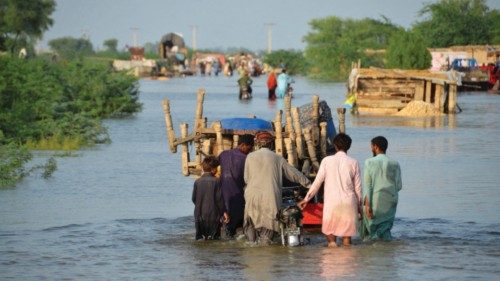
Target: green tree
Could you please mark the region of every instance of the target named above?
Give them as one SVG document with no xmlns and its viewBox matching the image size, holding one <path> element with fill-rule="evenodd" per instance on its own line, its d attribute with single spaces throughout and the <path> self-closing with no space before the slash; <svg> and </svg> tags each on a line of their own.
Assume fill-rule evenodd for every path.
<svg viewBox="0 0 500 281">
<path fill-rule="evenodd" d="M 54 23 L 50 17 L 54 10 L 56 5 L 54 0 L 0 0 L 0 50 L 14 52 L 24 47 L 29 47 L 34 44 L 35 40 L 41 38 L 44 32 Z"/>
<path fill-rule="evenodd" d="M 499 31 L 492 28 L 494 22 L 485 0 L 441 0 L 435 3 L 426 4 L 420 11 L 420 15 L 427 18 L 414 25 L 414 29 L 423 35 L 424 39 L 428 42 L 428 47 L 447 47 L 455 45 L 465 45 L 488 44 L 491 42 L 493 32 L 498 34 Z M 498 22 L 494 24 L 498 27 Z"/>
<path fill-rule="evenodd" d="M 64 37 L 60 38 L 54 39 L 48 42 L 51 49 L 56 52 L 62 57 L 68 59 L 84 56 L 88 55 L 93 54 L 93 47 L 91 42 L 87 39 L 81 38 Z"/>
<path fill-rule="evenodd" d="M 367 55 L 366 49 L 382 49 L 386 47 L 390 36 L 399 29 L 385 18 L 381 21 L 367 18 L 362 20 L 344 19 L 333 16 L 321 19 L 314 19 L 309 23 L 312 29 L 304 38 L 307 44 L 305 54 L 307 61 L 311 64 L 310 75 L 315 78 L 331 80 L 343 80 L 348 76 L 351 67 L 351 63 L 361 58 L 364 66 L 381 66 L 381 60 L 377 60 L 372 56 Z"/>
<path fill-rule="evenodd" d="M 432 57 L 426 46 L 425 42 L 420 35 L 412 32 L 402 30 L 395 34 L 390 38 L 388 47 L 386 51 L 386 67 L 390 68 L 411 69 L 428 69 L 431 65 Z"/>
<path fill-rule="evenodd" d="M 490 22 L 492 23 L 491 28 L 491 44 L 499 45 L 500 43 L 500 14 L 499 10 L 492 10 L 489 16 L 490 16 Z"/>
<path fill-rule="evenodd" d="M 103 45 L 107 48 L 107 51 L 114 52 L 114 53 L 118 52 L 117 48 L 118 44 L 118 40 L 114 38 L 103 41 Z"/>
<path fill-rule="evenodd" d="M 278 67 L 285 66 L 289 74 L 293 75 L 294 74 L 305 74 L 307 66 L 305 59 L 302 52 L 297 50 L 278 50 L 264 55 L 263 62 L 267 63 L 272 67 Z"/>
</svg>

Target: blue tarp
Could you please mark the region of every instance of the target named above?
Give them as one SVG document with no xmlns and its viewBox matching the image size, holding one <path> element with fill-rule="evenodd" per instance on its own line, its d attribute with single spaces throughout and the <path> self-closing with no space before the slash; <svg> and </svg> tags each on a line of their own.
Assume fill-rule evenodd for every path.
<svg viewBox="0 0 500 281">
<path fill-rule="evenodd" d="M 273 128 L 271 122 L 262 119 L 252 118 L 226 118 L 228 119 L 224 119 L 220 120 L 223 129 L 244 130 L 272 130 Z"/>
</svg>

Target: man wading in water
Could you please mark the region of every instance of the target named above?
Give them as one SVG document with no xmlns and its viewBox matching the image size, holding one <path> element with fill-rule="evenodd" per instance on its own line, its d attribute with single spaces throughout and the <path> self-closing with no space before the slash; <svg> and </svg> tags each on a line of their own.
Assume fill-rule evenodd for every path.
<svg viewBox="0 0 500 281">
<path fill-rule="evenodd" d="M 253 135 L 243 135 L 239 137 L 239 143 L 237 148 L 224 151 L 220 154 L 219 159 L 221 170 L 221 189 L 226 209 L 231 219 L 229 223 L 226 226 L 226 236 L 230 238 L 234 237 L 237 229 L 243 226 L 244 209 L 245 205 L 244 192 L 245 181 L 244 183 L 244 173 L 245 161 L 248 153 L 253 149 L 254 141 Z"/>
<path fill-rule="evenodd" d="M 271 243 L 274 233 L 279 231 L 279 225 L 276 219 L 278 211 L 281 206 L 282 196 L 282 180 L 284 176 L 292 182 L 300 183 L 303 187 L 309 187 L 310 183 L 309 179 L 291 165 L 282 157 L 271 150 L 274 138 L 269 132 L 258 132 L 255 138 L 255 145 L 260 149 L 251 153 L 247 156 L 245 164 L 244 177 L 246 183 L 245 194 L 244 231 L 249 242 L 256 242 L 262 245 L 267 245 Z"/>
<path fill-rule="evenodd" d="M 364 185 L 363 189 L 364 211 L 363 222 L 360 231 L 361 238 L 365 240 L 374 239 L 382 239 L 387 241 L 392 239 L 391 232 L 395 217 L 398 200 L 398 192 L 402 189 L 402 185 L 400 167 L 397 161 L 389 159 L 385 154 L 388 146 L 388 141 L 384 136 L 379 136 L 372 139 L 371 146 L 374 157 L 366 160 L 364 166 Z"/>
</svg>

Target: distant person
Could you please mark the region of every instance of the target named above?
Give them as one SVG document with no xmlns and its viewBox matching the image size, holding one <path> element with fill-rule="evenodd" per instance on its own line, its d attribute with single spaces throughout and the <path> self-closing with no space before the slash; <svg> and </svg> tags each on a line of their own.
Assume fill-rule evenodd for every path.
<svg viewBox="0 0 500 281">
<path fill-rule="evenodd" d="M 239 86 L 239 99 L 248 98 L 250 98 L 252 94 L 252 90 L 251 86 L 253 82 L 253 81 L 249 76 L 249 75 L 248 71 L 245 70 L 237 81 Z M 246 97 L 243 95 L 247 94 L 248 96 Z"/>
<path fill-rule="evenodd" d="M 280 230 L 278 222 L 276 218 L 282 202 L 282 196 L 283 178 L 287 178 L 289 181 L 298 183 L 304 187 L 308 187 L 310 183 L 309 179 L 294 167 L 287 162 L 284 158 L 271 150 L 274 138 L 269 132 L 258 132 L 255 137 L 255 145 L 259 148 L 247 156 L 245 164 L 244 177 L 246 183 L 245 194 L 244 231 L 248 241 L 263 245 L 267 245 L 271 243 L 274 233 Z"/>
<path fill-rule="evenodd" d="M 219 164 L 216 158 L 212 156 L 207 156 L 202 162 L 202 166 L 203 172 L 202 176 L 195 181 L 192 196 L 192 201 L 195 205 L 194 214 L 196 233 L 196 240 L 204 239 L 206 240 L 219 239 L 222 222 L 229 223 L 229 217 L 227 212 L 226 212 L 221 190 L 221 185 L 219 179 L 214 176 L 217 171 L 217 168 Z"/>
<path fill-rule="evenodd" d="M 398 200 L 398 192 L 402 189 L 402 185 L 400 167 L 398 162 L 387 157 L 386 152 L 388 146 L 388 142 L 386 138 L 382 136 L 378 136 L 371 140 L 371 147 L 374 157 L 366 160 L 364 166 L 364 186 L 363 190 L 364 212 L 363 221 L 360 233 L 361 238 L 365 240 L 374 239 L 381 239 L 387 241 L 392 240 L 391 231 L 395 217 Z"/>
<path fill-rule="evenodd" d="M 254 141 L 254 135 L 240 135 L 238 142 L 238 147 L 230 150 L 223 151 L 219 156 L 221 171 L 221 189 L 225 204 L 225 207 L 231 219 L 229 223 L 226 226 L 226 236 L 232 238 L 235 236 L 237 229 L 243 227 L 244 209 L 245 206 L 244 191 L 245 184 L 244 179 L 244 173 L 245 161 L 248 153 L 253 149 Z"/>
<path fill-rule="evenodd" d="M 272 100 L 276 99 L 276 94 L 277 82 L 276 75 L 274 69 L 271 69 L 267 80 L 268 94 L 268 99 L 270 100 Z"/>
<path fill-rule="evenodd" d="M 293 79 L 288 75 L 286 70 L 284 67 L 282 70 L 282 73 L 278 75 L 277 81 L 277 85 L 276 92 L 278 98 L 284 98 L 288 91 L 288 89 L 291 83 L 293 83 Z"/>
<path fill-rule="evenodd" d="M 325 157 L 321 162 L 319 170 L 315 179 L 304 199 L 298 205 L 302 209 L 306 206 L 307 202 L 317 194 L 324 181 L 324 202 L 322 224 L 322 231 L 328 242 L 328 247 L 337 247 L 336 241 L 337 237 L 342 237 L 343 246 L 351 246 L 351 237 L 357 234 L 358 219 L 361 217 L 361 180 L 359 164 L 356 160 L 348 156 L 347 154 L 352 142 L 351 138 L 346 134 L 340 133 L 334 137 L 333 142 L 335 148 L 337 152 L 334 155 Z"/>
</svg>

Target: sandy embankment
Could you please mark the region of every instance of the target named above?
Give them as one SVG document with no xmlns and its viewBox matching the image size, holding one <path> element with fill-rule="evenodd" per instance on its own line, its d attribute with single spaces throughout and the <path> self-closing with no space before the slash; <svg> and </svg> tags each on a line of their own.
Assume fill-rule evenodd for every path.
<svg viewBox="0 0 500 281">
<path fill-rule="evenodd" d="M 443 113 L 439 111 L 440 110 L 435 108 L 434 104 L 429 103 L 422 101 L 410 101 L 407 106 L 400 111 L 394 114 L 395 116 L 416 117 L 441 116 Z"/>
</svg>

